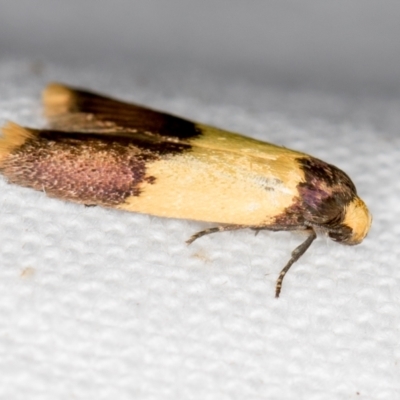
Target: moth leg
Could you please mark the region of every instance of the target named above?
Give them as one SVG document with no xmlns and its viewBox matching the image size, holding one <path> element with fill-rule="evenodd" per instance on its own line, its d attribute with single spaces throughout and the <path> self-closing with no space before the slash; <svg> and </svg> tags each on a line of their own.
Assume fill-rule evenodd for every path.
<svg viewBox="0 0 400 400">
<path fill-rule="evenodd" d="M 265 230 L 276 232 L 281 231 L 300 231 L 309 230 L 310 228 L 303 224 L 298 224 L 300 225 L 290 225 L 286 226 L 282 225 L 272 225 L 257 227 L 250 227 L 251 230 L 255 231 L 257 236 L 260 231 Z"/>
<path fill-rule="evenodd" d="M 207 229 L 202 231 L 200 231 L 190 237 L 185 243 L 190 244 L 200 237 L 210 234 L 218 232 L 229 231 L 238 230 L 248 228 L 248 226 L 242 225 L 229 225 L 225 226 L 220 226 L 212 228 Z"/>
<path fill-rule="evenodd" d="M 309 230 L 310 233 L 306 240 L 296 248 L 292 251 L 291 258 L 284 268 L 282 270 L 277 280 L 276 287 L 275 297 L 278 298 L 280 294 L 283 280 L 286 274 L 290 268 L 306 251 L 317 237 L 315 231 L 312 229 Z"/>
</svg>

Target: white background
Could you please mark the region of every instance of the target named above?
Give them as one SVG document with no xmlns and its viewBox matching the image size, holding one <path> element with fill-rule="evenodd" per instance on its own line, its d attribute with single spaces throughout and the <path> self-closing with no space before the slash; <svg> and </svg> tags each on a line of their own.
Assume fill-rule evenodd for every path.
<svg viewBox="0 0 400 400">
<path fill-rule="evenodd" d="M 229 232 L 206 237 L 188 247 L 183 242 L 193 233 L 210 225 L 79 206 L 48 198 L 43 193 L 13 186 L 0 179 L 0 399 L 391 399 L 400 396 L 400 322 L 399 257 L 400 211 L 399 204 L 400 112 L 400 7 L 396 1 L 304 1 L 300 2 L 262 1 L 77 1 L 0 1 L 0 123 L 10 120 L 33 127 L 43 127 L 39 94 L 47 82 L 55 80 L 85 87 L 309 153 L 344 169 L 352 178 L 375 218 L 368 238 L 358 247 L 345 247 L 321 237 L 287 275 L 280 300 L 273 299 L 276 278 L 302 237 L 286 233 Z"/>
</svg>

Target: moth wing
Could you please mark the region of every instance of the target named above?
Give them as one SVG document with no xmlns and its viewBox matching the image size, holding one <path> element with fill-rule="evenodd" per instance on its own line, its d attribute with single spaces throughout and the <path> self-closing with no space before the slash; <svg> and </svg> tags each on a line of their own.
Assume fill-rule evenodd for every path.
<svg viewBox="0 0 400 400">
<path fill-rule="evenodd" d="M 84 90 L 70 87 L 56 83 L 47 86 L 43 93 L 43 101 L 45 108 L 45 114 L 49 120 L 51 129 L 88 133 L 106 134 L 112 136 L 126 137 L 159 142 L 171 142 L 225 152 L 232 152 L 262 160 L 275 160 L 279 157 L 295 157 L 304 156 L 304 154 L 214 127 L 189 121 L 166 113 L 153 110 L 146 107 L 120 101 Z"/>
<path fill-rule="evenodd" d="M 296 160 L 301 154 L 277 146 L 138 106 L 107 98 L 93 93 L 56 84 L 48 85 L 44 93 L 46 113 L 50 119 L 52 129 L 28 132 L 37 138 L 37 147 L 43 140 L 52 142 L 52 146 L 45 146 L 52 154 L 42 160 L 46 165 L 40 171 L 59 166 L 60 179 L 66 180 L 64 187 L 74 187 L 73 194 L 55 191 L 52 195 L 70 200 L 111 206 L 131 211 L 143 212 L 155 215 L 252 226 L 263 226 L 272 223 L 273 218 L 290 206 L 298 194 L 297 184 L 305 177 Z M 43 186 L 50 195 L 50 186 L 38 179 L 29 186 L 40 190 Z M 80 165 L 84 175 L 85 183 L 76 176 L 76 164 Z M 87 188 L 100 187 L 95 193 L 104 193 L 103 199 L 94 193 L 86 193 Z M 33 146 L 36 141 L 28 141 L 24 135 L 18 135 Z M 108 193 L 118 194 L 110 200 Z M 103 171 L 99 182 L 99 170 Z M 11 182 L 19 181 L 11 177 Z"/>
<path fill-rule="evenodd" d="M 84 90 L 73 88 L 57 83 L 47 85 L 43 93 L 43 101 L 45 109 L 45 114 L 49 121 L 51 129 L 70 131 L 88 132 L 120 136 L 133 136 L 138 133 L 166 138 L 185 139 L 199 135 L 199 130 L 195 124 L 184 119 L 160 112 L 141 106 L 117 100 Z"/>
</svg>

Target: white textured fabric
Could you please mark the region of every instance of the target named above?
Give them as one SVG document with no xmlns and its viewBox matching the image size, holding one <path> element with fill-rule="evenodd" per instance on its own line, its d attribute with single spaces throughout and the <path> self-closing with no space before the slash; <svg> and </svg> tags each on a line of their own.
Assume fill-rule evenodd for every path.
<svg viewBox="0 0 400 400">
<path fill-rule="evenodd" d="M 41 127 L 40 91 L 48 81 L 56 80 L 79 85 L 191 118 L 309 153 L 341 168 L 350 175 L 374 216 L 372 230 L 363 244 L 353 247 L 342 246 L 325 239 L 317 240 L 286 277 L 280 299 L 274 299 L 275 279 L 302 238 L 288 233 L 227 232 L 204 237 L 188 247 L 184 242 L 191 234 L 209 225 L 187 221 L 171 220 L 93 207 L 89 208 L 48 198 L 42 193 L 10 185 L 0 179 L 0 399 L 7 399 L 241 399 L 396 399 L 400 390 L 400 289 L 399 248 L 400 224 L 400 137 L 392 133 L 400 107 L 399 101 L 352 100 L 312 93 L 263 92 L 245 83 L 226 89 L 213 102 L 215 87 L 189 78 L 185 95 L 158 92 L 130 75 L 115 77 L 88 69 L 35 64 L 25 60 L 0 63 L 0 123 L 10 120 L 30 126 Z"/>
</svg>

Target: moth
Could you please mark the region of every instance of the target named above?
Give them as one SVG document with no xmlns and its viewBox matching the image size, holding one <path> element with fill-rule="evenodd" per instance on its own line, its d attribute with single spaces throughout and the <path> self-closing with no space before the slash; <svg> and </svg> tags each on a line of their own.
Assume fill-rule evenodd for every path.
<svg viewBox="0 0 400 400">
<path fill-rule="evenodd" d="M 338 168 L 306 154 L 184 119 L 134 104 L 130 104 L 82 90 L 54 83 L 47 86 L 43 93 L 43 103 L 50 127 L 40 130 L 22 127 L 14 123 L 8 123 L 3 127 L 0 142 L 0 171 L 9 182 L 43 191 L 49 196 L 87 205 L 95 205 L 165 217 L 212 222 L 217 226 L 194 234 L 187 242 L 191 242 L 207 234 L 248 228 L 255 231 L 303 231 L 307 238 L 292 253 L 290 259 L 279 275 L 275 295 L 279 296 L 284 276 L 290 268 L 306 251 L 319 234 L 325 234 L 338 243 L 353 245 L 360 244 L 369 231 L 372 218 L 364 202 L 358 197 L 356 189 L 350 178 Z"/>
</svg>

